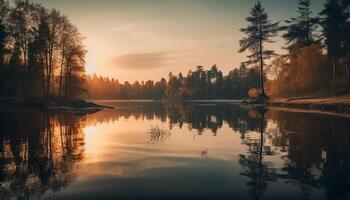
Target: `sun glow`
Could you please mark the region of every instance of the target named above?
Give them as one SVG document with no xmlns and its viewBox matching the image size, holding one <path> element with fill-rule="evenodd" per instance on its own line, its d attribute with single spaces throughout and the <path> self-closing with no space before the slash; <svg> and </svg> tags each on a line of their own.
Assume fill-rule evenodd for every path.
<svg viewBox="0 0 350 200">
<path fill-rule="evenodd" d="M 90 57 L 88 52 L 87 56 L 86 65 L 86 73 L 91 75 L 95 73 L 96 73 L 96 63 L 95 59 L 91 56 Z"/>
<path fill-rule="evenodd" d="M 97 162 L 101 160 L 102 158 L 101 156 L 103 152 L 103 144 L 105 144 L 105 142 L 106 138 L 99 135 L 99 133 L 103 132 L 103 130 L 97 126 L 86 126 L 83 131 L 85 134 L 85 140 L 86 144 L 85 149 L 87 157 L 85 160 L 87 162 Z"/>
</svg>

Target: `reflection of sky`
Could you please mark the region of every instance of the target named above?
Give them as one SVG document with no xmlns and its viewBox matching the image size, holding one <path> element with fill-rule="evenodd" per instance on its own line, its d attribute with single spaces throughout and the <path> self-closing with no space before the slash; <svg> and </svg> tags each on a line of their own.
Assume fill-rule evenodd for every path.
<svg viewBox="0 0 350 200">
<path fill-rule="evenodd" d="M 165 77 L 170 72 L 186 72 L 197 65 L 201 64 L 208 67 L 216 63 L 226 73 L 246 58 L 238 53 L 238 41 L 242 36 L 238 29 L 246 25 L 244 19 L 248 14 L 255 0 L 172 0 L 127 0 L 61 0 L 57 1 L 47 0 L 33 0 L 49 7 L 54 7 L 58 9 L 64 14 L 68 15 L 74 24 L 78 25 L 83 35 L 87 37 L 86 41 L 88 50 L 87 69 L 88 73 L 95 73 L 118 78 L 120 80 L 143 80 L 148 78 L 157 79 L 161 76 Z M 295 15 L 296 1 L 286 0 L 262 0 L 263 4 L 274 21 L 286 19 Z M 321 9 L 323 0 L 313 0 L 315 14 Z M 274 44 L 273 48 L 278 50 L 281 44 Z"/>
<path fill-rule="evenodd" d="M 218 136 L 214 136 L 208 128 L 199 136 L 197 130 L 190 131 L 186 125 L 181 130 L 177 125 L 172 128 L 170 137 L 163 142 L 153 144 L 149 143 L 149 128 L 156 125 L 168 129 L 169 122 L 161 122 L 157 120 L 142 120 L 131 117 L 127 119 L 121 118 L 117 121 L 98 124 L 84 128 L 85 138 L 85 157 L 78 180 L 59 194 L 68 197 L 77 195 L 81 198 L 88 198 L 89 194 L 96 196 L 104 191 L 108 191 L 108 196 L 117 196 L 122 199 L 127 198 L 145 196 L 155 197 L 159 195 L 169 195 L 174 198 L 186 194 L 220 194 L 224 191 L 228 194 L 237 194 L 244 190 L 244 195 L 249 195 L 243 183 L 245 178 L 239 175 L 238 155 L 246 153 L 245 145 L 241 145 L 240 134 L 233 132 L 226 123 L 220 130 Z M 208 149 L 208 158 L 201 157 L 202 149 Z M 139 192 L 131 192 L 130 188 L 140 188 Z M 217 188 L 220 184 L 220 191 L 214 192 Z"/>
<path fill-rule="evenodd" d="M 107 167 L 109 162 L 119 163 L 120 167 L 129 162 L 133 164 L 135 160 L 140 160 L 140 166 L 133 166 L 137 169 L 132 169 L 131 174 L 144 168 L 149 168 L 158 167 L 165 164 L 157 161 L 161 158 L 169 158 L 169 162 L 172 158 L 182 157 L 193 158 L 200 158 L 200 154 L 202 150 L 208 148 L 209 157 L 225 160 L 231 160 L 234 152 L 234 154 L 244 153 L 245 149 L 241 147 L 238 133 L 233 133 L 231 128 L 225 125 L 220 131 L 220 137 L 214 136 L 210 130 L 207 130 L 199 137 L 196 130 L 189 131 L 185 126 L 181 129 L 177 126 L 173 127 L 171 136 L 163 142 L 152 144 L 149 141 L 150 134 L 148 132 L 151 127 L 158 124 L 161 127 L 167 128 L 169 123 L 163 123 L 156 120 L 146 121 L 141 121 L 131 118 L 127 119 L 121 119 L 116 123 L 100 124 L 95 127 L 85 127 L 85 142 L 86 162 L 89 167 L 93 167 L 96 164 L 106 162 Z M 114 173 L 118 172 L 107 168 L 96 173 Z M 170 162 L 165 165 L 181 164 L 181 162 Z M 156 162 L 147 162 L 148 158 L 154 158 Z M 125 175 L 129 175 L 128 171 L 129 169 L 125 169 Z"/>
<path fill-rule="evenodd" d="M 203 197 L 208 198 L 229 198 L 233 196 L 238 199 L 249 199 L 251 190 L 247 183 L 252 180 L 243 175 L 244 170 L 239 161 L 240 155 L 249 157 L 248 146 L 242 143 L 241 134 L 232 130 L 225 122 L 215 137 L 210 129 L 205 129 L 201 135 L 194 129 L 190 130 L 186 123 L 182 128 L 176 125 L 172 126 L 170 137 L 162 142 L 152 144 L 148 141 L 150 136 L 148 132 L 151 127 L 157 125 L 162 128 L 168 129 L 170 121 L 162 122 L 157 119 L 147 120 L 130 115 L 128 118 L 120 117 L 116 120 L 109 120 L 98 123 L 89 123 L 83 130 L 85 137 L 85 155 L 77 180 L 61 191 L 57 197 L 87 199 L 98 196 L 106 198 L 117 197 L 121 199 L 144 198 L 154 198 L 167 197 L 176 199 L 183 198 L 185 194 L 187 198 Z M 276 182 L 269 182 L 269 187 L 274 189 L 266 191 L 266 196 L 281 198 L 289 194 L 294 198 L 299 191 L 297 186 L 285 183 L 283 179 Z M 271 167 L 282 168 L 284 164 L 283 154 L 277 154 L 273 156 L 264 156 L 264 163 L 273 162 Z M 260 142 L 260 133 L 252 131 L 244 136 Z M 273 121 L 269 120 L 266 127 L 272 132 L 276 127 Z M 268 146 L 272 146 L 271 139 L 265 134 L 264 143 Z M 200 157 L 203 149 L 208 149 L 208 158 Z M 315 189 L 312 194 L 316 197 L 322 195 L 319 190 Z M 45 194 L 44 199 L 50 196 L 50 192 Z"/>
</svg>

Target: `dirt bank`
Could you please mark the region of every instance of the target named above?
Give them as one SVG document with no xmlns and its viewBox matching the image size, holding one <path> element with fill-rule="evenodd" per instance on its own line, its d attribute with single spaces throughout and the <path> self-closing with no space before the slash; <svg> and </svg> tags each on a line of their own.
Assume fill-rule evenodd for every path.
<svg viewBox="0 0 350 200">
<path fill-rule="evenodd" d="M 316 110 L 327 111 L 345 113 L 350 113 L 350 94 L 346 95 L 340 96 L 320 97 L 314 96 L 292 97 L 276 98 L 271 98 L 266 104 L 269 106 L 286 107 L 303 109 Z"/>
</svg>

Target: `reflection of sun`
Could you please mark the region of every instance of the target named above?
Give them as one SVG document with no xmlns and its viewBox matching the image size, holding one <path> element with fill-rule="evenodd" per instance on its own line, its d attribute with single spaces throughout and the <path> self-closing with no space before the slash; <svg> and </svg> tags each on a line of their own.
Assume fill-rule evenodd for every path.
<svg viewBox="0 0 350 200">
<path fill-rule="evenodd" d="M 100 134 L 99 136 L 99 132 L 101 132 L 100 128 L 96 126 L 88 126 L 84 128 L 85 138 L 85 146 L 86 158 L 86 162 L 93 162 L 98 161 L 98 155 L 102 153 L 103 137 L 102 138 Z"/>
</svg>

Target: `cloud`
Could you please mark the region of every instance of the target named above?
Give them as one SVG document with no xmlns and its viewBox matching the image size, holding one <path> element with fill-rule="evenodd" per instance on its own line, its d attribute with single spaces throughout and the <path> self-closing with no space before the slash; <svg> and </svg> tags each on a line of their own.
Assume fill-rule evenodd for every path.
<svg viewBox="0 0 350 200">
<path fill-rule="evenodd" d="M 167 61 L 171 59 L 169 56 L 169 52 L 156 52 L 154 53 L 145 53 L 131 54 L 127 54 L 115 57 L 111 59 L 111 65 L 115 67 L 124 69 L 137 70 L 156 68 L 163 67 L 168 65 Z"/>
</svg>

